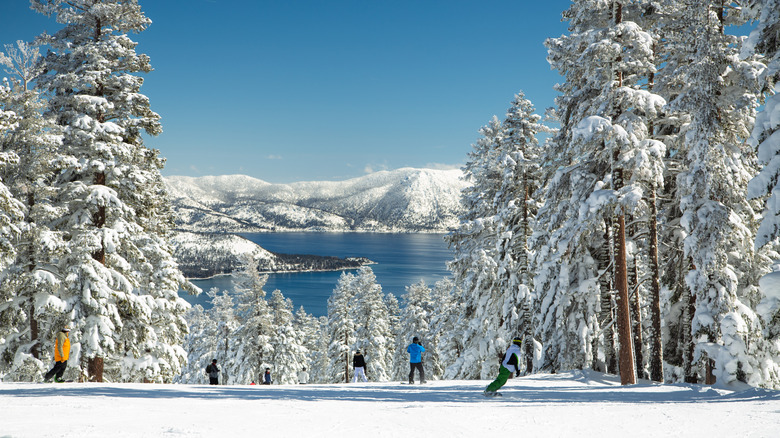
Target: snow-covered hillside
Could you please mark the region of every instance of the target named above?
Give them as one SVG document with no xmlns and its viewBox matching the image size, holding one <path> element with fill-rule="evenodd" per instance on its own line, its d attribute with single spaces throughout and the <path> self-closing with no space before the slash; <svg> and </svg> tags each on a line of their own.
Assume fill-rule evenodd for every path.
<svg viewBox="0 0 780 438">
<path fill-rule="evenodd" d="M 682 437 L 697 438 L 734 437 L 776 437 L 780 421 L 780 392 L 753 388 L 738 390 L 686 384 L 665 385 L 645 383 L 621 387 L 615 377 L 586 371 L 556 374 L 539 374 L 510 380 L 503 389 L 504 397 L 486 399 L 480 393 L 488 381 L 435 381 L 423 386 L 381 383 L 318 385 L 227 386 L 185 385 L 71 383 L 58 384 L 0 383 L 0 402 L 4 409 L 0 422 L 0 435 L 17 438 L 50 436 L 107 437 L 246 437 L 253 436 L 294 437 L 472 437 L 495 436 L 562 437 Z"/>
<path fill-rule="evenodd" d="M 237 232 L 306 230 L 329 231 L 411 231 L 415 232 L 444 231 L 456 227 L 461 210 L 460 191 L 466 186 L 460 170 L 440 170 L 404 168 L 391 171 L 383 171 L 345 181 L 335 182 L 328 181 L 273 184 L 242 175 L 198 177 L 170 176 L 166 180 L 178 217 L 178 228 L 198 232 Z"/>
</svg>

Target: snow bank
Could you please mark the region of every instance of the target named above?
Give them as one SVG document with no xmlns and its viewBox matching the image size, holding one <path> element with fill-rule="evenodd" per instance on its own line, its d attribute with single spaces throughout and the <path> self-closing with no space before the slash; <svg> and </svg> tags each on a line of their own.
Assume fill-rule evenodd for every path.
<svg viewBox="0 0 780 438">
<path fill-rule="evenodd" d="M 607 437 L 661 437 L 776 436 L 780 417 L 780 392 L 755 389 L 737 391 L 698 385 L 660 385 L 647 383 L 621 387 L 616 377 L 588 371 L 522 377 L 510 380 L 502 390 L 504 397 L 486 399 L 481 393 L 488 381 L 437 381 L 422 386 L 387 383 L 325 385 L 215 386 L 133 384 L 50 384 L 0 383 L 0 403 L 4 406 L 0 434 L 17 438 L 46 436 L 119 437 L 178 436 L 185 437 L 301 436 L 322 437 L 350 436 L 429 437 L 467 437 L 515 434 L 526 436 Z"/>
</svg>

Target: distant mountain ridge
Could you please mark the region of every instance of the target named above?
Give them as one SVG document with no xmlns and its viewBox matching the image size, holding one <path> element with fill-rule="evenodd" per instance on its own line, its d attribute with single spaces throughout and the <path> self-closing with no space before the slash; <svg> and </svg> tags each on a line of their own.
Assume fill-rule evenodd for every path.
<svg viewBox="0 0 780 438">
<path fill-rule="evenodd" d="M 460 201 L 461 190 L 468 185 L 462 178 L 462 171 L 406 168 L 389 171 L 382 171 L 344 181 L 299 182 L 288 184 L 274 184 L 244 175 L 194 177 L 174 176 L 165 178 L 177 215 L 177 226 L 180 230 L 202 233 L 229 233 L 275 231 L 364 231 L 387 232 L 442 232 L 456 228 L 462 208 Z"/>
</svg>

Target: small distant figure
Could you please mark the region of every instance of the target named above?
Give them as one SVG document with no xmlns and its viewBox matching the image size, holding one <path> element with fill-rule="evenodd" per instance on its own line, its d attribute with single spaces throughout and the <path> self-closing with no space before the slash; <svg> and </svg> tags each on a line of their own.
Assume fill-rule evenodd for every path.
<svg viewBox="0 0 780 438">
<path fill-rule="evenodd" d="M 217 365 L 217 359 L 213 359 L 211 364 L 206 367 L 206 372 L 209 377 L 209 385 L 219 385 L 218 381 L 220 370 Z"/>
<path fill-rule="evenodd" d="M 251 381 L 250 385 L 256 385 L 255 381 Z"/>
<path fill-rule="evenodd" d="M 307 384 L 309 380 L 309 373 L 307 372 L 305 367 L 303 367 L 301 371 L 298 374 L 299 385 L 300 384 Z"/>
<path fill-rule="evenodd" d="M 421 353 L 425 352 L 424 348 L 421 344 L 418 337 L 414 336 L 412 342 L 407 348 L 407 351 L 410 355 L 410 363 L 409 384 L 413 384 L 414 378 L 414 372 L 417 368 L 419 375 L 420 384 L 426 383 L 424 376 L 424 372 L 422 362 L 422 357 Z"/>
<path fill-rule="evenodd" d="M 67 367 L 67 362 L 69 358 L 70 342 L 69 337 L 70 327 L 66 325 L 57 335 L 55 342 L 55 348 L 54 352 L 55 360 L 55 364 L 52 369 L 45 374 L 44 379 L 45 382 L 50 382 L 53 376 L 56 382 L 63 382 L 63 375 Z"/>
<path fill-rule="evenodd" d="M 360 377 L 364 383 L 368 381 L 365 372 L 366 363 L 364 357 L 360 351 L 361 350 L 356 350 L 353 359 L 353 368 L 354 372 L 353 383 L 357 382 Z"/>
<path fill-rule="evenodd" d="M 497 391 L 506 383 L 508 379 L 513 377 L 512 374 L 519 375 L 519 359 L 521 352 L 522 338 L 518 337 L 515 337 L 504 355 L 502 359 L 497 378 L 491 383 L 487 387 L 484 392 L 484 396 L 500 396 L 502 395 Z"/>
<path fill-rule="evenodd" d="M 272 384 L 272 380 L 270 368 L 266 368 L 265 371 L 265 373 L 263 377 L 263 381 L 262 384 L 265 385 L 270 385 Z"/>
</svg>

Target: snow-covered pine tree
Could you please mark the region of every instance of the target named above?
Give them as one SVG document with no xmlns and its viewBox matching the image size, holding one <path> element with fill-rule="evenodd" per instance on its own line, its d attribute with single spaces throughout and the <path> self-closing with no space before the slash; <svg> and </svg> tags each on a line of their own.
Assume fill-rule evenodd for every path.
<svg viewBox="0 0 780 438">
<path fill-rule="evenodd" d="M 60 261 L 60 275 L 64 281 L 63 299 L 68 305 L 68 315 L 75 325 L 71 340 L 77 348 L 72 361 L 92 380 L 102 380 L 105 365 L 112 380 L 121 380 L 123 370 L 134 369 L 132 378 L 166 380 L 179 372 L 182 351 L 176 348 L 183 335 L 183 314 L 187 306 L 176 296 L 180 287 L 191 288 L 180 273 L 165 242 L 168 220 L 159 216 L 168 213 L 159 171 L 163 163 L 157 152 L 144 147 L 141 132 L 157 136 L 161 131 L 158 115 L 151 111 L 148 98 L 139 92 L 143 80 L 138 74 L 151 71 L 148 57 L 135 52 L 135 44 L 127 33 L 144 31 L 150 23 L 135 0 L 33 0 L 32 8 L 55 18 L 65 26 L 46 41 L 50 49 L 44 60 L 45 74 L 38 78 L 38 87 L 49 96 L 49 110 L 63 130 L 61 170 L 54 185 L 58 189 L 57 204 L 68 206 L 68 212 L 55 225 L 69 243 L 69 251 Z"/>
<path fill-rule="evenodd" d="M 250 256 L 245 259 L 243 268 L 235 274 L 235 281 L 234 300 L 236 304 L 235 313 L 238 326 L 233 336 L 236 347 L 236 354 L 231 365 L 230 373 L 236 383 L 246 383 L 259 380 L 264 373 L 264 368 L 271 366 L 273 349 L 271 341 L 275 329 L 272 312 L 266 299 L 266 293 L 264 289 L 268 276 L 259 274 L 257 260 Z"/>
<path fill-rule="evenodd" d="M 645 187 L 658 184 L 662 169 L 663 145 L 649 138 L 648 119 L 655 117 L 665 101 L 640 87 L 655 70 L 653 59 L 653 38 L 623 13 L 623 2 L 584 1 L 574 3 L 563 15 L 570 21 L 570 34 L 547 41 L 549 63 L 566 77 L 566 82 L 557 88 L 563 94 L 556 99 L 561 129 L 551 142 L 546 159 L 555 173 L 550 175 L 545 197 L 547 201 L 538 214 L 539 231 L 535 236 L 537 274 L 535 284 L 540 294 L 538 304 L 541 321 L 538 330 L 545 348 L 545 366 L 554 370 L 597 366 L 597 359 L 602 356 L 609 361 L 612 347 L 610 332 L 613 324 L 610 308 L 613 287 L 622 292 L 622 316 L 619 323 L 623 352 L 631 352 L 632 343 L 628 313 L 627 254 L 625 214 L 638 215 L 642 210 Z M 621 354 L 623 383 L 633 383 L 635 374 L 633 354 Z"/>
<path fill-rule="evenodd" d="M 355 334 L 356 326 L 353 316 L 352 308 L 354 304 L 355 290 L 352 284 L 355 280 L 355 274 L 344 272 L 340 277 L 335 288 L 328 300 L 328 318 L 325 336 L 328 340 L 327 349 L 327 367 L 322 380 L 326 383 L 337 383 L 341 382 L 348 383 L 351 369 L 351 349 L 356 339 Z"/>
<path fill-rule="evenodd" d="M 396 334 L 396 338 L 393 359 L 393 379 L 404 381 L 408 378 L 409 355 L 406 349 L 414 337 L 418 337 L 426 350 L 423 357 L 426 369 L 426 376 L 431 380 L 430 355 L 434 350 L 429 341 L 431 339 L 430 324 L 433 309 L 430 289 L 422 279 L 417 283 L 406 287 L 406 293 L 401 296 L 401 307 L 398 333 Z"/>
<path fill-rule="evenodd" d="M 726 25 L 743 23 L 737 8 L 729 2 L 703 2 L 687 0 L 677 2 L 669 17 L 683 24 L 677 31 L 667 33 L 666 65 L 659 75 L 669 96 L 669 108 L 681 121 L 676 139 L 666 143 L 680 160 L 676 183 L 675 200 L 679 206 L 684 252 L 679 264 L 684 274 L 685 285 L 680 294 L 672 297 L 681 316 L 680 321 L 671 321 L 671 329 L 682 338 L 676 344 L 677 353 L 670 358 L 680 359 L 686 381 L 697 381 L 697 367 L 707 382 L 719 381 L 726 384 L 735 380 L 746 381 L 754 385 L 763 384 L 764 378 L 754 350 L 761 342 L 761 325 L 754 310 L 759 299 L 758 278 L 770 268 L 768 254 L 761 250 L 755 251 L 752 244 L 755 230 L 756 205 L 746 200 L 744 195 L 749 180 L 756 172 L 755 156 L 744 141 L 749 135 L 757 104 L 758 80 L 765 65 L 751 59 L 739 59 L 740 38 L 724 33 Z"/>
<path fill-rule="evenodd" d="M 392 376 L 392 365 L 393 350 L 388 348 L 388 344 L 392 341 L 392 330 L 388 310 L 385 304 L 381 286 L 376 281 L 376 277 L 372 269 L 366 266 L 359 268 L 352 283 L 354 291 L 354 305 L 351 310 L 355 326 L 355 335 L 352 351 L 360 348 L 366 360 L 366 375 L 370 380 L 382 382 L 389 380 Z"/>
<path fill-rule="evenodd" d="M 541 117 L 535 113 L 534 107 L 521 90 L 515 97 L 503 123 L 504 133 L 500 140 L 505 155 L 502 159 L 506 161 L 500 192 L 505 194 L 496 214 L 497 233 L 499 237 L 497 250 L 498 264 L 498 290 L 504 291 L 506 298 L 500 311 L 507 318 L 506 324 L 509 332 L 515 326 L 517 331 L 511 336 L 523 336 L 525 340 L 526 370 L 532 372 L 534 320 L 531 313 L 532 299 L 532 278 L 530 270 L 530 249 L 528 240 L 531 235 L 536 214 L 541 203 L 536 197 L 541 183 L 541 169 L 540 165 L 541 153 L 537 137 L 538 133 L 553 133 L 551 129 L 540 123 Z"/>
<path fill-rule="evenodd" d="M 753 15 L 758 19 L 758 26 L 752 32 L 743 49 L 743 56 L 752 56 L 757 53 L 763 55 L 767 66 L 762 78 L 766 87 L 771 90 L 774 86 L 774 93 L 766 101 L 763 111 L 758 114 L 755 125 L 748 143 L 758 150 L 758 159 L 764 166 L 759 174 L 752 179 L 748 186 L 748 197 L 752 199 L 768 197 L 760 226 L 757 233 L 755 245 L 758 249 L 770 243 L 777 246 L 780 235 L 780 136 L 780 76 L 780 0 L 753 0 L 751 3 Z"/>
<path fill-rule="evenodd" d="M 455 330 L 464 334 L 464 350 L 448 371 L 448 376 L 465 378 L 486 378 L 495 374 L 497 367 L 494 357 L 504 351 L 509 339 L 524 332 L 531 324 L 524 319 L 530 298 L 530 289 L 522 282 L 531 283 L 527 277 L 529 252 L 527 242 L 537 204 L 533 199 L 539 173 L 539 149 L 536 134 L 549 130 L 539 123 L 540 117 L 534 114 L 532 105 L 521 92 L 515 97 L 503 123 L 494 117 L 490 124 L 481 129 L 483 137 L 478 140 L 464 171 L 474 184 L 463 191 L 462 201 L 466 206 L 466 213 L 462 215 L 460 229 L 447 238 L 454 249 L 455 258 L 449 265 L 456 283 L 460 284 L 466 311 Z"/>
<path fill-rule="evenodd" d="M 748 199 L 767 199 L 760 226 L 757 232 L 755 243 L 756 248 L 766 247 L 777 248 L 780 243 L 780 0 L 756 0 L 751 2 L 751 9 L 758 23 L 743 48 L 743 57 L 758 53 L 763 54 L 767 67 L 763 76 L 766 88 L 771 89 L 774 85 L 774 94 L 767 98 L 763 110 L 758 115 L 748 144 L 757 149 L 759 162 L 765 166 L 748 184 Z M 764 323 L 764 333 L 766 340 L 763 363 L 767 364 L 765 371 L 767 386 L 780 387 L 780 346 L 776 341 L 780 335 L 780 304 L 776 296 L 765 294 L 757 308 L 758 313 Z"/>
<path fill-rule="evenodd" d="M 195 305 L 188 310 L 185 317 L 189 324 L 188 333 L 185 337 L 183 347 L 187 356 L 187 362 L 180 374 L 174 378 L 175 383 L 194 384 L 208 383 L 208 379 L 206 374 L 205 369 L 217 355 L 215 349 L 216 341 L 209 338 L 216 333 L 216 324 L 210 318 L 201 305 Z"/>
<path fill-rule="evenodd" d="M 51 120 L 41 115 L 45 104 L 36 91 L 27 86 L 40 72 L 37 63 L 40 57 L 37 47 L 18 40 L 17 45 L 5 45 L 6 53 L 0 53 L 0 63 L 11 78 L 11 85 L 3 106 L 17 114 L 17 124 L 0 135 L 0 150 L 15 153 L 19 160 L 0 169 L 0 180 L 13 182 L 9 187 L 14 197 L 25 205 L 24 221 L 15 240 L 16 256 L 0 282 L 0 313 L 11 313 L 0 317 L 4 321 L 14 313 L 17 324 L 6 338 L 2 348 L 14 359 L 10 362 L 0 361 L 0 369 L 11 372 L 6 378 L 37 381 L 47 368 L 54 334 L 64 322 L 60 317 L 65 305 L 55 296 L 60 282 L 52 269 L 64 246 L 59 234 L 52 231 L 48 225 L 63 212 L 51 205 L 51 183 L 54 177 L 53 164 L 57 158 L 55 149 L 58 144 L 57 130 Z"/>
<path fill-rule="evenodd" d="M 13 260 L 16 254 L 14 241 L 20 233 L 25 211 L 24 205 L 15 198 L 0 178 L 0 281 L 7 275 L 6 268 Z M 0 311 L 0 370 L 6 371 L 13 362 L 16 355 L 15 348 L 6 348 L 9 337 L 18 337 L 18 329 L 21 319 L 23 322 L 24 309 L 8 309 L 7 304 L 15 297 L 1 294 Z M 4 137 L 8 131 L 18 126 L 18 118 L 16 114 L 6 108 L 11 90 L 7 83 L 0 83 L 0 138 Z M 18 156 L 14 153 L 0 149 L 0 173 L 8 166 L 18 163 Z"/>
<path fill-rule="evenodd" d="M 322 341 L 321 331 L 319 319 L 305 312 L 303 305 L 295 312 L 294 319 L 294 325 L 300 335 L 301 344 L 306 350 L 306 356 L 300 365 L 300 368 L 294 371 L 298 372 L 305 367 L 310 377 L 310 382 L 319 382 L 318 375 L 314 368 L 320 369 L 325 355 L 324 344 Z"/>
<path fill-rule="evenodd" d="M 462 308 L 455 300 L 455 296 L 461 296 L 451 276 L 445 277 L 434 285 L 431 297 L 433 308 L 430 323 L 428 343 L 427 349 L 432 351 L 427 355 L 426 372 L 430 374 L 432 379 L 445 378 L 447 365 L 455 362 L 463 348 L 463 340 L 455 331 L 455 325 Z M 409 355 L 404 350 L 406 360 Z"/>
<path fill-rule="evenodd" d="M 220 295 L 218 288 L 212 288 L 207 294 L 213 307 L 206 312 L 212 323 L 207 326 L 208 330 L 202 340 L 195 340 L 195 342 L 207 342 L 211 344 L 210 349 L 214 352 L 213 356 L 218 359 L 222 375 L 220 380 L 221 384 L 247 383 L 237 381 L 238 376 L 234 376 L 230 373 L 236 369 L 237 354 L 241 346 L 241 340 L 237 338 L 236 333 L 240 323 L 236 317 L 236 305 L 229 291 L 223 290 Z"/>
<path fill-rule="evenodd" d="M 297 374 L 306 363 L 308 351 L 303 345 L 302 335 L 294 323 L 293 306 L 292 301 L 288 299 L 278 289 L 273 291 L 269 305 L 272 311 L 273 317 L 274 335 L 269 339 L 273 349 L 272 358 L 274 383 L 283 384 L 294 384 L 298 382 Z"/>
</svg>

